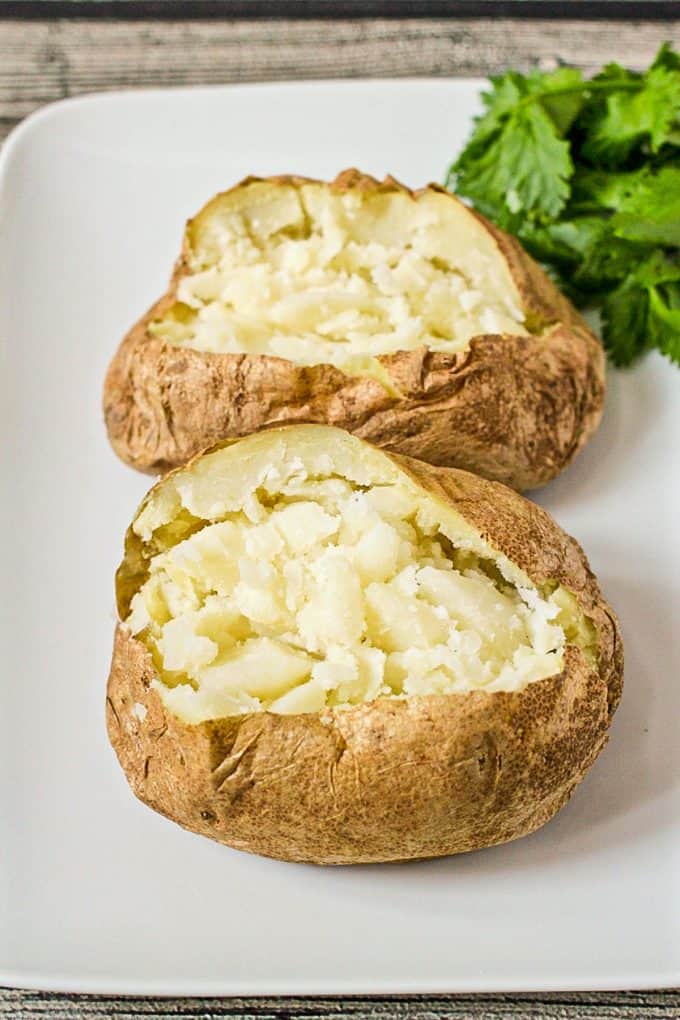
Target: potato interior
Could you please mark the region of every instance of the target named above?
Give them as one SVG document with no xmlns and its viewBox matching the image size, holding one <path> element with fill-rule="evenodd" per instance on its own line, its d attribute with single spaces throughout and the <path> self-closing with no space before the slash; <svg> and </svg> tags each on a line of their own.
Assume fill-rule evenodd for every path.
<svg viewBox="0 0 680 1020">
<path fill-rule="evenodd" d="M 330 363 L 352 374 L 381 374 L 376 356 L 423 347 L 450 353 L 463 349 L 475 334 L 526 333 L 520 299 L 506 264 L 493 238 L 460 202 L 442 193 L 426 192 L 414 198 L 404 193 L 339 192 L 317 182 L 299 186 L 270 182 L 254 182 L 214 199 L 189 226 L 189 274 L 180 280 L 175 306 L 150 331 L 173 344 L 211 352 L 275 355 L 303 365 Z"/>
<path fill-rule="evenodd" d="M 489 549 L 455 512 L 424 492 L 376 450 L 369 455 L 386 463 L 382 475 L 346 458 L 345 469 L 311 444 L 291 449 L 289 439 L 262 434 L 202 458 L 196 466 L 171 477 L 144 508 L 133 528 L 145 543 L 146 577 L 131 601 L 127 625 L 151 650 L 159 674 L 158 688 L 167 707 L 187 723 L 265 710 L 278 713 L 312 712 L 385 698 L 474 691 L 512 691 L 561 671 L 566 640 L 587 641 L 587 625 L 567 591 L 540 592 L 520 571 Z M 326 427 L 304 426 L 292 431 L 314 436 L 338 433 Z M 345 445 L 368 448 L 358 440 L 346 436 Z"/>
</svg>

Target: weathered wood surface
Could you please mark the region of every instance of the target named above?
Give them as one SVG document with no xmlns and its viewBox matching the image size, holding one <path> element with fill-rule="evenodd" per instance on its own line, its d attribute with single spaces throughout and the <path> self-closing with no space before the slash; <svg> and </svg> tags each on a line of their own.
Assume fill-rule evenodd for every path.
<svg viewBox="0 0 680 1020">
<path fill-rule="evenodd" d="M 664 38 L 680 43 L 680 20 L 637 22 L 490 19 L 441 19 L 308 21 L 112 21 L 88 20 L 0 21 L 0 137 L 5 136 L 16 122 L 44 103 L 82 93 L 139 87 L 352 76 L 388 77 L 421 75 L 444 76 L 495 73 L 511 65 L 523 69 L 540 62 L 565 61 L 592 71 L 613 58 L 635 68 L 647 64 Z"/>
<path fill-rule="evenodd" d="M 139 1020 L 168 1020 L 172 1017 L 180 1017 L 184 1020 L 210 1020 L 218 1017 L 233 1020 L 354 1020 L 677 1020 L 680 1015 L 680 995 L 673 993 L 583 993 L 513 996 L 423 996 L 386 999 L 382 998 L 222 999 L 157 999 L 95 997 L 0 991 L 0 1020 L 105 1020 Z"/>
<path fill-rule="evenodd" d="M 81 93 L 140 87 L 222 83 L 293 78 L 487 75 L 511 65 L 523 69 L 565 60 L 591 72 L 610 59 L 635 67 L 646 65 L 663 39 L 680 44 L 680 20 L 646 22 L 542 21 L 496 19 L 427 19 L 352 21 L 190 21 L 0 20 L 0 138 L 31 111 L 46 103 Z M 569 1020 L 680 1020 L 680 992 L 626 993 L 586 993 L 509 996 L 404 997 L 397 999 L 154 999 L 69 996 L 0 989 L 0 1018 L 19 1020 L 109 1020 L 113 1017 L 165 1020 L 170 1017 L 288 1018 L 296 1020 L 330 1017 L 337 1020 Z"/>
</svg>

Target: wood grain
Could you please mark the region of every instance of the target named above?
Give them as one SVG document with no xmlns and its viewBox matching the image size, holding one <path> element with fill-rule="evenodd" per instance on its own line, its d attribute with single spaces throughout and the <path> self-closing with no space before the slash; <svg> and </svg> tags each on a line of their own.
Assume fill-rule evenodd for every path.
<svg viewBox="0 0 680 1020">
<path fill-rule="evenodd" d="M 208 1020 L 221 1017 L 237 1020 L 315 1020 L 440 1020 L 679 1020 L 680 996 L 673 993 L 583 993 L 513 996 L 505 995 L 455 996 L 409 996 L 388 999 L 384 998 L 198 999 L 118 998 L 93 996 L 71 996 L 42 993 L 8 991 L 0 994 L 0 1020 L 58 1020 L 137 1020 L 167 1020 L 171 1017 L 180 1017 L 184 1020 Z"/>
<path fill-rule="evenodd" d="M 564 60 L 591 72 L 612 58 L 637 69 L 647 64 L 662 41 L 668 38 L 680 45 L 680 21 L 624 22 L 562 20 L 553 22 L 494 18 L 490 19 L 441 19 L 308 21 L 104 21 L 88 20 L 0 21 L 0 138 L 17 122 L 42 104 L 77 94 L 140 87 L 334 77 L 377 77 L 485 75 L 512 66 L 522 69 Z"/>
<path fill-rule="evenodd" d="M 523 69 L 566 61 L 591 72 L 610 59 L 638 68 L 648 63 L 663 39 L 680 44 L 680 21 L 632 22 L 488 19 L 427 19 L 352 21 L 184 21 L 0 20 L 0 140 L 21 119 L 44 103 L 85 92 L 155 86 L 221 83 L 292 78 L 487 75 L 511 65 Z M 113 1017 L 165 1020 L 169 1017 L 200 1018 L 260 1018 L 382 1020 L 596 1020 L 679 1020 L 680 992 L 575 993 L 571 994 L 330 999 L 151 999 L 64 995 L 0 989 L 0 1020 L 109 1020 Z"/>
</svg>

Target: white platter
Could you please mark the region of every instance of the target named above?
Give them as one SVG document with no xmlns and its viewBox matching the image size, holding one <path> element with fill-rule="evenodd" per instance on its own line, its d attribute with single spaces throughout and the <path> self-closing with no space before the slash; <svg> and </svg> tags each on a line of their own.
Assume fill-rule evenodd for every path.
<svg viewBox="0 0 680 1020">
<path fill-rule="evenodd" d="M 108 448 L 100 413 L 100 387 L 107 362 L 123 332 L 165 287 L 185 219 L 216 191 L 251 173 L 297 172 L 328 177 L 349 164 L 416 185 L 441 177 L 465 137 L 478 102 L 477 81 L 421 81 L 309 83 L 121 94 L 70 101 L 40 111 L 13 134 L 0 156 L 0 391 L 2 595 L 0 673 L 0 984 L 80 991 L 169 994 L 364 993 L 615 988 L 680 985 L 680 597 L 680 372 L 655 355 L 628 372 L 610 372 L 605 425 L 575 465 L 538 497 L 584 545 L 623 624 L 627 657 L 626 688 L 608 748 L 567 808 L 545 829 L 513 844 L 463 857 L 410 865 L 324 870 L 248 857 L 187 833 L 135 802 L 106 741 L 103 698 L 114 620 L 112 579 L 126 525 L 148 482 L 118 462 Z"/>
</svg>

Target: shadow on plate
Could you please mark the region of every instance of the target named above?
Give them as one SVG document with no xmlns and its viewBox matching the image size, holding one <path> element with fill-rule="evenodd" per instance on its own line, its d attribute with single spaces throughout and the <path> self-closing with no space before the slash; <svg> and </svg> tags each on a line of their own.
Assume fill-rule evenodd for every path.
<svg viewBox="0 0 680 1020">
<path fill-rule="evenodd" d="M 571 858 L 599 855 L 622 845 L 630 846 L 676 821 L 671 796 L 680 784 L 680 742 L 677 738 L 676 721 L 680 712 L 680 663 L 674 635 L 673 606 L 659 601 L 652 586 L 604 576 L 601 583 L 621 617 L 624 632 L 626 661 L 624 696 L 613 723 L 611 740 L 567 806 L 548 824 L 528 837 L 486 850 L 445 858 L 376 867 L 337 869 L 342 875 L 370 874 L 377 881 L 405 867 L 431 874 L 438 881 L 445 875 L 474 872 L 475 877 L 536 869 L 560 862 L 567 853 Z"/>
<path fill-rule="evenodd" d="M 631 845 L 652 829 L 656 832 L 676 821 L 671 795 L 680 785 L 680 749 L 676 721 L 680 712 L 680 668 L 672 602 L 660 600 L 653 586 L 604 576 L 600 581 L 620 616 L 624 638 L 625 664 L 624 696 L 613 722 L 611 740 L 570 802 L 551 823 L 526 839 L 475 855 L 475 870 L 504 866 L 530 868 L 556 855 L 601 853 L 620 844 Z"/>
</svg>

